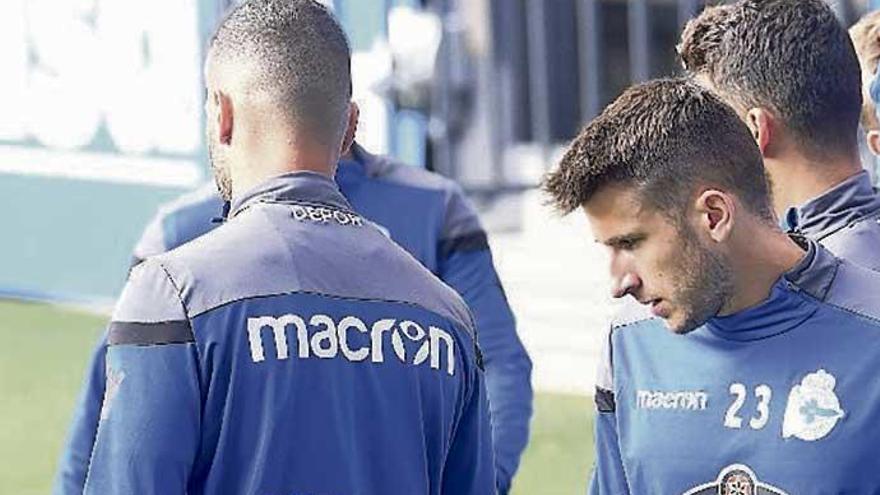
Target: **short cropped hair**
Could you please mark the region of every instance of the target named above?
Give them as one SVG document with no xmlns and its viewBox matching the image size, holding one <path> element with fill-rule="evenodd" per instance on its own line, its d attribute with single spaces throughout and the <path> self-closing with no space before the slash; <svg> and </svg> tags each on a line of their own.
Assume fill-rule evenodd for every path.
<svg viewBox="0 0 880 495">
<path fill-rule="evenodd" d="M 880 11 L 874 11 L 865 15 L 848 30 L 854 45 L 861 69 L 864 74 L 875 75 L 880 61 Z M 861 114 L 861 122 L 864 129 L 869 130 L 880 130 L 880 123 L 877 118 L 875 105 L 867 93 L 868 88 L 863 87 L 863 102 Z"/>
<path fill-rule="evenodd" d="M 614 183 L 635 188 L 643 205 L 652 206 L 676 222 L 682 218 L 699 186 L 715 187 L 737 196 L 745 208 L 764 220 L 773 222 L 769 188 L 760 153 L 746 126 L 732 109 L 707 89 L 685 79 L 659 79 L 629 88 L 596 118 L 587 124 L 569 146 L 557 168 L 545 177 L 543 188 L 552 197 L 551 202 L 565 214 L 584 205 L 602 188 Z"/>
<path fill-rule="evenodd" d="M 851 40 L 829 6 L 821 0 L 742 0 L 732 4 L 709 8 L 686 25 L 677 48 L 686 70 L 692 74 L 705 76 L 722 97 L 741 109 L 758 106 L 770 109 L 782 120 L 802 148 L 814 156 L 849 153 L 857 146 L 857 131 L 862 102 L 859 67 Z"/>
<path fill-rule="evenodd" d="M 212 54 L 216 63 L 243 62 L 252 73 L 252 86 L 248 90 L 262 93 L 271 97 L 286 114 L 291 124 L 304 124 L 319 138 L 331 143 L 341 137 L 352 92 L 349 42 L 336 18 L 325 6 L 315 0 L 247 0 L 230 12 L 218 28 L 211 41 Z"/>
</svg>

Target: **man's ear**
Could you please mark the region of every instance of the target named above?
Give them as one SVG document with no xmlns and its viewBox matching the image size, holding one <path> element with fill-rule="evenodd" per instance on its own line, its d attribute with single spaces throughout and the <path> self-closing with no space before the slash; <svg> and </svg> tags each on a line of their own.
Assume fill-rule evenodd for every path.
<svg viewBox="0 0 880 495">
<path fill-rule="evenodd" d="M 760 107 L 753 107 L 748 110 L 746 114 L 745 122 L 761 152 L 762 156 L 766 156 L 772 140 L 776 137 L 775 120 L 772 114 L 765 109 Z"/>
<path fill-rule="evenodd" d="M 716 189 L 707 189 L 697 196 L 693 205 L 697 223 L 697 230 L 704 233 L 715 242 L 723 242 L 728 239 L 732 232 L 735 223 L 736 203 L 732 195 Z"/>
<path fill-rule="evenodd" d="M 359 106 L 354 102 L 350 102 L 349 107 L 348 119 L 340 150 L 340 156 L 344 156 L 348 154 L 355 140 L 359 118 Z"/>
<path fill-rule="evenodd" d="M 231 98 L 226 94 L 221 91 L 215 91 L 212 96 L 214 99 L 215 106 L 217 113 L 212 117 L 216 119 L 216 127 L 218 134 L 218 140 L 221 144 L 230 145 L 233 137 L 234 123 L 234 107 Z"/>
<path fill-rule="evenodd" d="M 880 130 L 869 130 L 866 134 L 867 145 L 872 154 L 876 156 L 880 156 Z"/>
</svg>

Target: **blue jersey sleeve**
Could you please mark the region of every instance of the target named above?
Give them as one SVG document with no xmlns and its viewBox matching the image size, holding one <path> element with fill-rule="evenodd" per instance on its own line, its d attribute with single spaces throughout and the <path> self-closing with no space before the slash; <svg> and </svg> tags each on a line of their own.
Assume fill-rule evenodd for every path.
<svg viewBox="0 0 880 495">
<path fill-rule="evenodd" d="M 596 460 L 589 487 L 589 495 L 622 495 L 630 493 L 625 476 L 619 450 L 616 418 L 613 412 L 606 412 L 598 411 L 595 422 L 595 434 Z"/>
<path fill-rule="evenodd" d="M 88 494 L 130 493 L 149 494 L 185 494 L 200 440 L 201 396 L 198 378 L 198 356 L 191 327 L 175 288 L 163 269 L 155 263 L 148 261 L 135 269 L 121 297 L 108 330 L 106 361 L 106 384 L 93 451 L 84 491 Z"/>
<path fill-rule="evenodd" d="M 626 478 L 620 453 L 618 432 L 617 428 L 616 405 L 613 383 L 611 351 L 611 341 L 610 336 L 601 355 L 597 375 L 595 397 L 596 410 L 595 423 L 595 464 L 588 491 L 588 495 L 624 495 L 630 493 Z"/>
<path fill-rule="evenodd" d="M 86 373 L 81 393 L 76 404 L 68 435 L 66 444 L 59 460 L 59 465 L 54 484 L 53 495 L 81 495 L 83 491 L 95 440 L 105 389 L 105 375 L 106 335 L 104 335 L 93 351 Z M 143 232 L 132 252 L 131 267 L 137 266 L 147 258 L 164 252 L 168 249 L 164 224 L 167 215 L 161 209 L 151 220 Z"/>
<path fill-rule="evenodd" d="M 94 350 L 86 372 L 82 390 L 78 400 L 68 435 L 67 442 L 61 456 L 53 490 L 54 495 L 80 495 L 83 491 L 98 424 L 98 420 L 105 388 L 105 361 L 106 333 L 101 338 Z"/>
<path fill-rule="evenodd" d="M 493 460 L 492 433 L 489 428 L 489 409 L 481 371 L 476 371 L 470 394 L 462 410 L 461 416 L 457 425 L 444 468 L 441 494 L 446 495 L 471 494 L 476 495 L 491 495 L 496 493 L 496 474 Z"/>
<path fill-rule="evenodd" d="M 495 269 L 485 233 L 480 225 L 475 212 L 459 189 L 455 188 L 449 200 L 444 238 L 440 250 L 440 277 L 461 295 L 472 311 L 476 323 L 478 341 L 485 360 L 485 378 L 492 416 L 498 489 L 501 494 L 507 494 L 528 440 L 533 396 L 531 385 L 532 363 L 516 332 L 515 320 Z"/>
<path fill-rule="evenodd" d="M 68 435 L 67 442 L 61 455 L 53 489 L 54 495 L 82 495 L 98 425 L 98 418 L 105 390 L 105 359 L 107 343 L 105 334 L 94 350 L 86 374 L 82 391 L 76 405 Z M 175 247 L 176 237 L 169 229 L 178 223 L 175 219 L 182 214 L 183 207 L 194 202 L 196 209 L 205 211 L 203 226 L 191 233 L 185 232 L 179 236 L 187 240 L 211 227 L 210 216 L 207 212 L 218 200 L 214 200 L 200 191 L 196 191 L 201 201 L 196 201 L 185 196 L 186 204 L 176 207 L 163 207 L 159 209 L 142 233 L 132 252 L 131 266 L 135 267 L 149 257 L 163 253 Z"/>
</svg>

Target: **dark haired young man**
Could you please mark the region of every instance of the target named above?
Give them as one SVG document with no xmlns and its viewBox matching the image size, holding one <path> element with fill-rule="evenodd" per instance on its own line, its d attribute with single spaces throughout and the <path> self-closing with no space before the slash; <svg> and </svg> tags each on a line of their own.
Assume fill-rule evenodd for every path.
<svg viewBox="0 0 880 495">
<path fill-rule="evenodd" d="M 875 378 L 880 359 L 880 274 L 839 259 L 812 240 L 785 235 L 775 222 L 759 149 L 735 112 L 704 88 L 684 80 L 660 80 L 630 88 L 579 133 L 556 170 L 548 176 L 544 186 L 562 212 L 584 209 L 596 240 L 610 249 L 613 296 L 635 298 L 612 326 L 597 382 L 596 465 L 590 488 L 592 494 L 735 494 L 876 493 L 880 488 L 875 459 L 880 438 L 880 389 Z"/>
<path fill-rule="evenodd" d="M 850 37 L 826 3 L 820 0 L 741 0 L 732 4 L 709 8 L 685 27 L 678 49 L 685 68 L 701 83 L 718 93 L 744 120 L 759 148 L 771 182 L 775 211 L 787 228 L 817 240 L 837 255 L 876 270 L 880 270 L 880 200 L 860 162 L 858 131 L 862 102 L 860 67 Z"/>
<path fill-rule="evenodd" d="M 133 269 L 107 330 L 106 386 L 84 489 L 85 494 L 356 494 L 389 495 L 494 494 L 496 490 L 487 399 L 471 315 L 460 297 L 353 209 L 332 180 L 339 158 L 353 142 L 356 114 L 351 104 L 349 45 L 340 25 L 328 10 L 314 0 L 248 0 L 229 14 L 213 38 L 206 63 L 207 137 L 220 195 L 232 204 L 226 223 L 193 242 L 147 260 Z"/>
</svg>

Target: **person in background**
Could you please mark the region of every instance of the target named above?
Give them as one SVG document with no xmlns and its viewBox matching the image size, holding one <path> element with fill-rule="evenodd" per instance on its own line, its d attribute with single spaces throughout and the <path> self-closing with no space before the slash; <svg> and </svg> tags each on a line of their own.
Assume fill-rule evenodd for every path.
<svg viewBox="0 0 880 495">
<path fill-rule="evenodd" d="M 858 142 L 862 97 L 860 67 L 850 37 L 828 6 L 820 0 L 741 0 L 734 3 L 706 9 L 684 28 L 678 50 L 686 70 L 699 82 L 715 92 L 734 108 L 747 125 L 760 150 L 771 184 L 775 212 L 787 230 L 801 233 L 821 243 L 838 256 L 876 270 L 880 269 L 880 222 L 880 199 L 861 163 Z"/>
<path fill-rule="evenodd" d="M 352 144 L 358 115 L 351 104 L 350 49 L 341 27 L 327 8 L 312 0 L 247 0 L 228 15 L 212 38 L 205 66 L 207 139 L 219 195 L 230 204 L 224 225 L 175 250 L 152 257 L 134 267 L 115 310 L 106 337 L 104 393 L 85 481 L 84 493 L 201 493 L 493 494 L 496 490 L 488 404 L 473 321 L 463 300 L 351 207 L 333 181 L 338 159 Z"/>
</svg>

